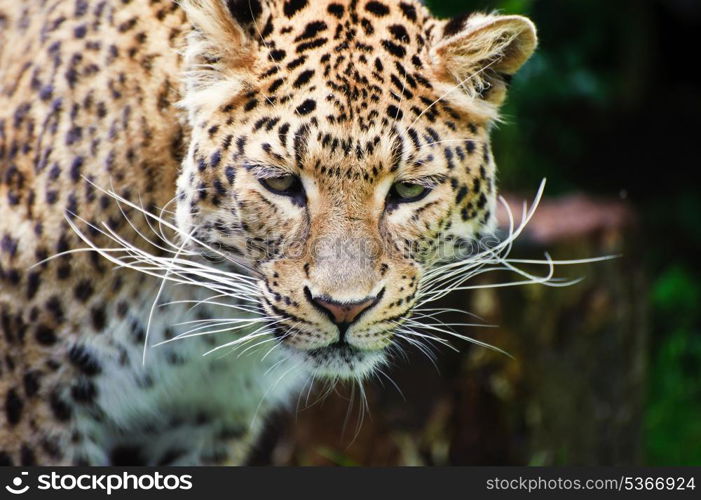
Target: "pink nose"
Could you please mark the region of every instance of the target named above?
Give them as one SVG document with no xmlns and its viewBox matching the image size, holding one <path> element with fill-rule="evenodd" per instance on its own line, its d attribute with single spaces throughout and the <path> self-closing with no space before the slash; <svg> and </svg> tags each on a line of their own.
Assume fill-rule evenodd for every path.
<svg viewBox="0 0 701 500">
<path fill-rule="evenodd" d="M 350 324 L 364 311 L 374 304 L 375 298 L 373 297 L 350 303 L 341 303 L 328 298 L 320 297 L 312 298 L 317 305 L 328 312 L 335 324 Z"/>
</svg>

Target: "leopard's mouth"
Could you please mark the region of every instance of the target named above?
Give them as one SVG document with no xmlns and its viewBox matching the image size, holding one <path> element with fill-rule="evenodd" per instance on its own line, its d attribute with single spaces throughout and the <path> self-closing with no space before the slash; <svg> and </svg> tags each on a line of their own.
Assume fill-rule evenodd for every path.
<svg viewBox="0 0 701 500">
<path fill-rule="evenodd" d="M 307 350 L 302 350 L 288 346 L 287 350 L 295 357 L 302 357 L 305 364 L 314 376 L 322 378 L 347 379 L 363 379 L 372 374 L 374 370 L 386 361 L 386 349 L 364 350 L 344 342 L 337 342 L 323 347 Z"/>
</svg>

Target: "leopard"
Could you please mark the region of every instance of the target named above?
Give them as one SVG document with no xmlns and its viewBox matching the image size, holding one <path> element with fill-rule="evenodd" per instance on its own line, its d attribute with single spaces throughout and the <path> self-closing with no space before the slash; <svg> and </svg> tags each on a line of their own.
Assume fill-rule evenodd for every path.
<svg viewBox="0 0 701 500">
<path fill-rule="evenodd" d="M 460 245 L 494 233 L 497 198 L 496 167 L 490 139 L 511 79 L 537 48 L 535 25 L 525 16 L 475 12 L 448 19 L 436 18 L 420 1 L 405 0 L 0 0 L 0 445 L 0 465 L 245 465 L 272 413 L 284 409 L 314 381 L 366 382 L 396 357 L 402 339 L 420 346 L 424 338 L 410 336 L 408 326 L 438 268 L 460 257 Z"/>
</svg>

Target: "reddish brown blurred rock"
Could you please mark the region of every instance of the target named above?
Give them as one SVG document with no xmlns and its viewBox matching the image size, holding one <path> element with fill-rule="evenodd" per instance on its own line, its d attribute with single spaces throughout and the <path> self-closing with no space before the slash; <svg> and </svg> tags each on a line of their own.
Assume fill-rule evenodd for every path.
<svg viewBox="0 0 701 500">
<path fill-rule="evenodd" d="M 597 199 L 581 194 L 574 194 L 555 199 L 546 199 L 539 206 L 533 219 L 527 227 L 525 235 L 543 245 L 558 244 L 570 239 L 584 237 L 604 232 L 621 233 L 633 223 L 634 219 L 630 206 L 622 200 L 607 200 Z M 524 201 L 530 204 L 530 200 L 508 195 L 504 197 L 510 207 L 516 221 L 520 220 Z M 502 203 L 498 205 L 497 217 L 500 227 L 508 227 L 508 217 Z"/>
</svg>

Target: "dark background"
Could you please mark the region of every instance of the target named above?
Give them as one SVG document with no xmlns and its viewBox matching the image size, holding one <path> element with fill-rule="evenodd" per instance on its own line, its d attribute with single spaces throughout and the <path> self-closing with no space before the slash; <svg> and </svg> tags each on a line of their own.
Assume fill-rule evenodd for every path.
<svg viewBox="0 0 701 500">
<path fill-rule="evenodd" d="M 478 348 L 462 348 L 462 354 L 440 351 L 437 371 L 421 355 L 397 364 L 391 374 L 404 393 L 405 402 L 390 384 L 368 383 L 370 412 L 356 436 L 357 399 L 348 413 L 349 387 L 308 409 L 278 416 L 251 463 L 379 465 L 398 464 L 627 464 L 674 465 L 701 464 L 701 283 L 696 263 L 701 242 L 701 198 L 697 175 L 701 102 L 696 48 L 701 27 L 701 2 L 690 0 L 503 0 L 499 1 L 437 0 L 427 2 L 435 13 L 445 17 L 476 10 L 528 15 L 538 27 L 540 43 L 537 53 L 514 79 L 504 112 L 505 121 L 493 134 L 502 192 L 531 199 L 542 177 L 547 177 L 546 205 L 552 203 L 551 217 L 537 222 L 547 229 L 567 207 L 576 213 L 599 214 L 595 228 L 547 238 L 526 237 L 513 255 L 540 254 L 546 249 L 563 258 L 623 253 L 616 262 L 576 268 L 574 275 L 588 277 L 584 283 L 568 289 L 540 291 L 538 286 L 451 296 L 452 305 L 478 311 L 501 326 L 484 339 L 510 351 L 516 360 Z"/>
<path fill-rule="evenodd" d="M 694 51 L 701 28 L 701 2 L 690 0 L 645 1 L 576 0 L 572 1 L 507 1 L 481 5 L 530 16 L 539 28 L 540 50 L 516 80 L 505 112 L 513 124 L 497 131 L 495 149 L 500 163 L 502 190 L 530 189 L 543 175 L 549 179 L 548 195 L 580 190 L 607 197 L 624 196 L 635 210 L 642 234 L 637 242 L 649 286 L 639 292 L 649 301 L 648 379 L 642 436 L 644 464 L 701 464 L 701 289 L 697 262 L 701 243 L 701 197 L 698 180 L 701 95 Z M 463 8 L 480 7 L 480 2 L 434 1 L 434 11 L 448 15 Z"/>
</svg>

